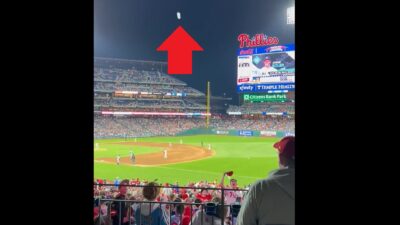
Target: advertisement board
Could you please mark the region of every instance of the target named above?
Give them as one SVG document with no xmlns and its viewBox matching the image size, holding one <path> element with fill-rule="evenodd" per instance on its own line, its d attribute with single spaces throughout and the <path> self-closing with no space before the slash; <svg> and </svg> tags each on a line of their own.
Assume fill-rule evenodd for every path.
<svg viewBox="0 0 400 225">
<path fill-rule="evenodd" d="M 240 48 L 237 53 L 237 93 L 264 92 L 280 91 L 283 90 L 290 91 L 294 90 L 295 76 L 295 48 L 294 44 L 279 45 L 279 40 L 275 37 L 269 37 L 263 34 L 257 34 L 251 40 L 247 34 L 247 37 L 242 34 L 237 38 L 240 43 Z M 282 86 L 277 86 L 280 84 L 285 84 Z M 244 48 L 249 46 L 253 48 Z"/>
<path fill-rule="evenodd" d="M 286 94 L 244 94 L 243 97 L 244 102 L 282 102 L 287 100 L 287 98 Z"/>
<path fill-rule="evenodd" d="M 253 131 L 249 130 L 239 130 L 238 132 L 239 136 L 253 136 Z"/>
</svg>

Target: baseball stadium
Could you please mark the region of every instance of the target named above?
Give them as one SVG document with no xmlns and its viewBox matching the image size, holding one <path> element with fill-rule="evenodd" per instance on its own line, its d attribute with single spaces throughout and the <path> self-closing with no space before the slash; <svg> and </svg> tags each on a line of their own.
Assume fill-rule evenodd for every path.
<svg viewBox="0 0 400 225">
<path fill-rule="evenodd" d="M 294 133 L 294 93 L 289 93 L 284 101 L 259 103 L 246 102 L 239 106 L 230 105 L 226 108 L 218 107 L 214 110 L 213 104 L 224 105 L 230 98 L 213 96 L 208 92 L 204 93 L 189 86 L 185 83 L 164 73 L 165 63 L 117 59 L 95 58 L 94 78 L 95 112 L 94 138 L 95 178 L 113 180 L 118 178 L 122 179 L 157 180 L 161 182 L 185 184 L 198 181 L 219 182 L 224 171 L 233 170 L 239 185 L 244 186 L 264 177 L 272 170 L 278 167 L 276 150 L 271 146 L 281 137 Z M 131 151 L 135 156 L 134 163 L 130 158 Z M 164 158 L 163 150 L 167 150 L 167 158 Z M 120 157 L 119 166 L 116 160 Z"/>
<path fill-rule="evenodd" d="M 290 172 L 285 179 L 290 179 L 287 192 L 285 184 L 279 187 L 284 189 L 282 202 L 287 201 L 290 216 L 294 210 L 294 147 L 295 125 L 295 47 L 293 38 L 294 8 L 291 1 L 275 1 L 275 6 L 264 5 L 268 13 L 255 6 L 247 6 L 246 11 L 261 15 L 284 15 L 273 23 L 282 24 L 280 28 L 272 26 L 249 26 L 259 20 L 238 20 L 233 28 L 228 28 L 230 21 L 219 18 L 218 11 L 206 4 L 191 4 L 177 0 L 183 11 L 176 11 L 172 4 L 162 3 L 163 8 L 147 2 L 117 3 L 98 2 L 95 8 L 95 56 L 93 62 L 94 136 L 94 223 L 108 225 L 203 225 L 224 224 L 235 225 L 242 205 L 256 183 L 283 171 Z M 184 48 L 188 47 L 187 40 L 196 46 L 196 50 L 184 51 L 189 54 L 172 63 L 174 45 Z M 226 4 L 210 2 L 217 5 L 215 9 L 230 7 L 240 17 L 243 6 L 241 2 Z M 294 216 L 284 217 L 284 223 L 261 223 L 266 224 L 293 224 Z M 187 39 L 171 43 L 177 31 Z M 171 18 L 165 12 L 174 12 L 177 18 Z M 180 65 L 186 72 L 170 72 L 179 70 Z M 202 17 L 206 10 L 209 18 Z"/>
</svg>

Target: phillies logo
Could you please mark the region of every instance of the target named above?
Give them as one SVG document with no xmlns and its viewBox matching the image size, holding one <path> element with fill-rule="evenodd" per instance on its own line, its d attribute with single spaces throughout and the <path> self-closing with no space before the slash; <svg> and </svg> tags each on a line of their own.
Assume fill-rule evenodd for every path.
<svg viewBox="0 0 400 225">
<path fill-rule="evenodd" d="M 238 36 L 238 40 L 240 43 L 240 48 L 247 47 L 254 47 L 270 45 L 276 45 L 279 43 L 279 39 L 276 37 L 269 37 L 264 34 L 257 34 L 251 39 L 250 39 L 248 34 L 241 34 Z"/>
</svg>

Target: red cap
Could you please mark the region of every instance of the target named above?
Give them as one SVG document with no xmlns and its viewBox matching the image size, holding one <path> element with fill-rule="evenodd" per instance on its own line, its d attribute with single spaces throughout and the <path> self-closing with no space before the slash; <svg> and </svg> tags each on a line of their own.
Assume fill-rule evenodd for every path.
<svg viewBox="0 0 400 225">
<path fill-rule="evenodd" d="M 279 153 L 279 156 L 284 156 L 284 157 L 289 159 L 294 158 L 295 154 L 295 137 L 293 136 L 286 136 L 279 141 L 274 144 L 273 147 L 277 149 Z"/>
</svg>

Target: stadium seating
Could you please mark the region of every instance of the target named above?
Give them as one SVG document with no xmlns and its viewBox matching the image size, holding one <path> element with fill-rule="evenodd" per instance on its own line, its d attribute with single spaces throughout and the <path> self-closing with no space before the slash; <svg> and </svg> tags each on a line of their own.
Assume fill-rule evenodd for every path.
<svg viewBox="0 0 400 225">
<path fill-rule="evenodd" d="M 124 117 L 120 118 L 107 116 L 96 116 L 94 122 L 94 135 L 96 138 L 103 137 L 124 137 L 125 135 L 131 137 L 167 136 L 175 135 L 183 131 L 204 126 L 205 122 L 204 119 L 198 118 L 173 118 L 151 117 L 147 118 L 135 117 Z M 259 130 L 257 131 L 268 130 L 294 132 L 294 122 L 293 118 L 283 117 L 271 117 L 268 119 L 246 119 L 231 117 L 226 117 L 224 118 L 215 118 L 210 120 L 210 126 L 217 129 L 226 130 L 232 129 L 241 130 Z"/>
</svg>

